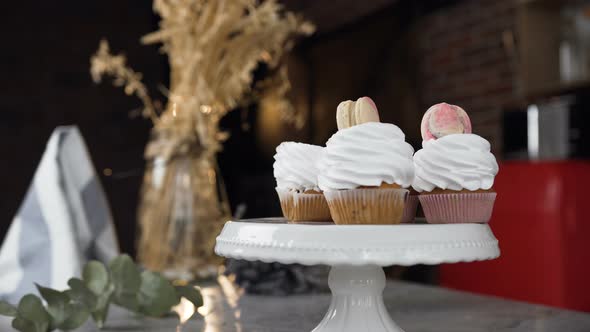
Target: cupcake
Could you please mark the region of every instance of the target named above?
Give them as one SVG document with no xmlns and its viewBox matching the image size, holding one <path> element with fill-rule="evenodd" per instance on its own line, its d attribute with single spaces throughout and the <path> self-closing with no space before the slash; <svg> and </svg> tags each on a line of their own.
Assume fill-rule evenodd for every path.
<svg viewBox="0 0 590 332">
<path fill-rule="evenodd" d="M 318 187 L 317 180 L 318 168 L 318 161 L 324 149 L 319 146 L 293 142 L 283 142 L 277 148 L 274 157 L 275 161 L 273 165 L 275 178 L 277 183 L 276 191 L 278 193 L 284 217 L 291 221 L 297 222 L 306 221 L 331 221 L 330 212 L 324 196 Z"/>
<path fill-rule="evenodd" d="M 404 207 L 403 215 L 402 219 L 402 223 L 411 223 L 415 220 L 418 207 L 419 203 L 419 192 L 414 189 L 410 186 L 409 191 Z"/>
<path fill-rule="evenodd" d="M 492 188 L 495 176 L 498 171 L 498 165 L 494 156 L 490 151 L 490 143 L 482 137 L 471 133 L 471 124 L 465 111 L 457 106 L 443 103 L 432 106 L 425 114 L 422 123 L 423 148 L 414 154 L 415 177 L 412 187 L 420 192 L 419 199 L 424 211 L 428 223 L 486 223 L 490 219 L 496 194 Z"/>
<path fill-rule="evenodd" d="M 336 224 L 396 224 L 401 222 L 406 198 L 414 175 L 412 159 L 413 149 L 405 140 L 405 134 L 394 124 L 380 123 L 376 107 L 370 98 L 364 97 L 354 102 L 348 101 L 340 104 L 337 113 L 338 132 L 329 139 L 319 164 L 318 184 L 325 196 L 333 219 Z"/>
</svg>

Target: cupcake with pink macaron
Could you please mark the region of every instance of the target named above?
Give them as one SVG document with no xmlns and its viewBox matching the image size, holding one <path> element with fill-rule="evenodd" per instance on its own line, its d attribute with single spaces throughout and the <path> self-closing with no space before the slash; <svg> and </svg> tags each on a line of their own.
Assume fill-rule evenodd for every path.
<svg viewBox="0 0 590 332">
<path fill-rule="evenodd" d="M 428 223 L 486 223 L 490 219 L 496 195 L 493 189 L 494 178 L 498 172 L 498 165 L 494 156 L 491 152 L 490 143 L 482 137 L 472 133 L 471 123 L 469 117 L 461 107 L 445 103 L 441 103 L 430 107 L 424 115 L 421 125 L 422 143 L 423 148 L 415 153 L 414 158 L 415 177 L 412 187 L 420 193 L 419 199 L 424 211 Z"/>
</svg>

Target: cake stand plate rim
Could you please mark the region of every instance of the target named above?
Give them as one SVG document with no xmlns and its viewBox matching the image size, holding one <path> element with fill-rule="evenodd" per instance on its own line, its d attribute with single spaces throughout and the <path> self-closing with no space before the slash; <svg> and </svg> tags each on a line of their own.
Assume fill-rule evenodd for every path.
<svg viewBox="0 0 590 332">
<path fill-rule="evenodd" d="M 263 218 L 244 220 L 228 221 L 216 241 L 215 252 L 221 256 L 232 258 L 289 264 L 296 263 L 307 265 L 376 265 L 380 266 L 452 263 L 487 260 L 499 257 L 500 253 L 498 242 L 488 224 L 435 224 L 360 225 L 288 224 L 278 218 Z"/>
</svg>

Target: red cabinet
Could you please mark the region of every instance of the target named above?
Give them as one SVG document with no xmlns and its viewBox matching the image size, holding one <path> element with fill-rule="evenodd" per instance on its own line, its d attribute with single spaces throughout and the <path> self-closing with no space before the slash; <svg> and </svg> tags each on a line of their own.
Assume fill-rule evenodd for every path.
<svg viewBox="0 0 590 332">
<path fill-rule="evenodd" d="M 440 283 L 447 287 L 578 310 L 590 311 L 590 195 L 590 161 L 562 161 L 556 162 L 506 162 L 502 164 L 494 186 L 498 194 L 490 226 L 500 242 L 501 256 L 497 260 L 482 262 L 454 264 L 445 264 L 440 267 Z"/>
</svg>

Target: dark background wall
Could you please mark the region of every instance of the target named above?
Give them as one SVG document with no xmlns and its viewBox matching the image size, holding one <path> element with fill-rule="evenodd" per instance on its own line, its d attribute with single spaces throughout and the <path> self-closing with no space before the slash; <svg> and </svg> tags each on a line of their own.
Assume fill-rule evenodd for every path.
<svg viewBox="0 0 590 332">
<path fill-rule="evenodd" d="M 420 146 L 419 124 L 423 112 L 430 104 L 446 101 L 463 105 L 472 115 L 475 130 L 494 141 L 499 137 L 499 111 L 503 104 L 519 96 L 516 73 L 504 48 L 503 35 L 514 28 L 514 1 L 397 1 L 391 0 L 369 1 L 340 0 L 336 1 L 285 1 L 288 7 L 302 12 L 319 25 L 316 35 L 300 43 L 288 60 L 293 84 L 292 96 L 298 110 L 308 115 L 306 126 L 301 131 L 279 121 L 272 110 L 259 110 L 256 105 L 230 113 L 221 124 L 233 133 L 219 159 L 232 205 L 246 204 L 248 218 L 280 214 L 272 173 L 272 156 L 275 146 L 283 140 L 293 140 L 321 144 L 336 130 L 334 115 L 337 104 L 343 100 L 368 95 L 375 99 L 383 120 L 400 125 L 415 148 Z M 82 131 L 112 207 L 123 250 L 134 253 L 136 205 L 144 167 L 143 150 L 149 134 L 150 122 L 128 116 L 141 103 L 107 82 L 95 86 L 89 75 L 89 59 L 103 37 L 108 39 L 114 52 L 124 51 L 132 67 L 141 73 L 153 93 L 159 84 L 167 85 L 168 75 L 167 59 L 153 46 L 147 47 L 138 43 L 141 36 L 157 28 L 158 17 L 153 14 L 150 1 L 66 1 L 57 2 L 21 2 L 2 9 L 2 48 L 0 54 L 0 143 L 0 153 L 3 157 L 0 166 L 0 238 L 5 233 L 23 197 L 52 130 L 58 125 L 77 124 Z M 102 173 L 107 167 L 114 172 L 110 177 Z"/>
<path fill-rule="evenodd" d="M 150 1 L 67 1 L 55 2 L 41 1 L 5 2 L 1 5 L 2 43 L 0 54 L 0 154 L 2 158 L 0 184 L 0 235 L 4 235 L 26 191 L 52 131 L 56 126 L 74 124 L 79 126 L 86 140 L 114 211 L 123 249 L 132 250 L 135 224 L 135 209 L 144 162 L 142 156 L 149 129 L 149 123 L 141 119 L 129 119 L 128 112 L 140 104 L 109 84 L 95 85 L 89 76 L 89 58 L 95 51 L 101 38 L 108 37 L 114 50 L 124 50 L 134 67 L 145 74 L 145 80 L 154 88 L 158 82 L 167 82 L 166 58 L 159 54 L 156 47 L 141 46 L 138 37 L 157 28 L 158 18 L 152 14 Z M 101 175 L 104 168 L 111 168 L 116 175 L 109 178 Z"/>
<path fill-rule="evenodd" d="M 474 131 L 491 141 L 496 153 L 501 148 L 501 133 L 500 118 L 503 107 L 519 99 L 522 93 L 519 80 L 516 56 L 507 45 L 512 38 L 516 38 L 516 1 L 506 0 L 499 1 L 466 1 L 423 18 L 417 28 L 416 39 L 419 57 L 418 74 L 421 90 L 421 108 L 424 109 L 433 104 L 445 100 L 460 105 L 468 111 L 473 124 Z"/>
</svg>

